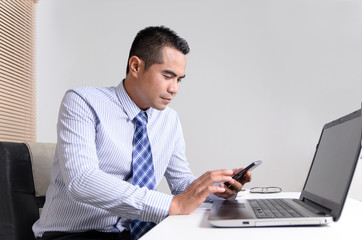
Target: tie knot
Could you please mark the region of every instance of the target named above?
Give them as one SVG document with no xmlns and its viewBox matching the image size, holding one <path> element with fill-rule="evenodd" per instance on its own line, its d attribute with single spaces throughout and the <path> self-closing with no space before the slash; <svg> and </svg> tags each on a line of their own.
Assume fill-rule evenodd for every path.
<svg viewBox="0 0 362 240">
<path fill-rule="evenodd" d="M 133 123 L 137 126 L 146 126 L 147 122 L 148 122 L 148 118 L 146 112 L 141 111 L 133 120 Z"/>
</svg>

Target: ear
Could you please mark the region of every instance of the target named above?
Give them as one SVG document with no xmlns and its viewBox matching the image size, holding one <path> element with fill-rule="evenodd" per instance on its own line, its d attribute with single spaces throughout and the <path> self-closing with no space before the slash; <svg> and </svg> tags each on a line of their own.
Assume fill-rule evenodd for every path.
<svg viewBox="0 0 362 240">
<path fill-rule="evenodd" d="M 129 60 L 129 73 L 135 77 L 136 77 L 140 74 L 142 67 L 144 64 L 142 60 L 136 56 L 132 56 Z"/>
</svg>

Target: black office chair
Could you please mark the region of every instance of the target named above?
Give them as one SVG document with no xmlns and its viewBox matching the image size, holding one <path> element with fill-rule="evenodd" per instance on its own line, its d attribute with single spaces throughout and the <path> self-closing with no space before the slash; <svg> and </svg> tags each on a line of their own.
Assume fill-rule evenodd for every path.
<svg viewBox="0 0 362 240">
<path fill-rule="evenodd" d="M 26 143 L 0 142 L 0 240 L 30 240 L 35 239 L 32 229 L 32 225 L 40 217 L 40 211 L 45 201 L 45 194 L 50 181 L 51 166 L 53 161 L 55 150 L 55 144 L 49 143 Z"/>
</svg>

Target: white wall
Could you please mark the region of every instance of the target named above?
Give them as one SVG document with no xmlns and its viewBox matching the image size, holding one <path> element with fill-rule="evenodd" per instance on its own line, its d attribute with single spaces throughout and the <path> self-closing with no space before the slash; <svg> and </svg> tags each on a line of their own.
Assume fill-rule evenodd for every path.
<svg viewBox="0 0 362 240">
<path fill-rule="evenodd" d="M 62 96 L 67 89 L 87 85 L 105 86 L 116 85 L 124 78 L 129 48 L 134 37 L 139 30 L 150 25 L 167 25 L 189 41 L 191 51 L 188 56 L 187 77 L 182 83 L 179 94 L 171 106 L 178 111 L 182 122 L 187 146 L 187 157 L 196 176 L 213 169 L 242 167 L 254 160 L 262 159 L 265 163 L 254 171 L 253 180 L 248 186 L 280 186 L 287 191 L 298 191 L 302 188 L 314 151 L 323 124 L 361 107 L 362 95 L 362 1 L 340 0 L 249 0 L 152 1 L 86 0 L 40 0 L 38 4 L 37 52 L 37 140 L 41 142 L 56 142 L 56 125 L 58 109 Z M 165 183 L 160 188 L 165 191 Z"/>
</svg>

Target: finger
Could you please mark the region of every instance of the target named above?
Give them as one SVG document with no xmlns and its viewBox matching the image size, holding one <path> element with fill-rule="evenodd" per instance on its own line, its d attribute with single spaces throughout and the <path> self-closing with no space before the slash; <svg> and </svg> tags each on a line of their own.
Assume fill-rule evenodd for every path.
<svg viewBox="0 0 362 240">
<path fill-rule="evenodd" d="M 234 190 L 232 191 L 238 192 L 242 190 L 243 184 L 239 182 L 234 180 L 235 181 L 231 181 L 228 183 L 232 186 L 228 189 Z"/>
<path fill-rule="evenodd" d="M 210 186 L 212 186 L 216 183 L 230 181 L 234 181 L 230 175 L 232 171 L 231 170 L 227 171 L 228 170 L 224 171 L 220 171 L 213 171 L 207 172 L 195 180 L 186 190 L 189 191 L 193 192 L 197 195 L 201 195 L 197 193 L 204 192 L 205 192 L 204 190 Z M 226 173 L 230 176 L 220 175 L 218 174 L 222 174 Z"/>
<path fill-rule="evenodd" d="M 235 175 L 244 169 L 246 168 L 235 168 L 234 170 L 233 168 L 234 175 Z"/>
<path fill-rule="evenodd" d="M 218 186 L 223 187 L 225 188 L 225 192 L 224 193 L 230 196 L 233 195 L 234 195 L 238 192 L 237 190 L 235 186 L 234 188 L 234 184 L 231 184 L 231 187 L 227 187 L 225 184 L 221 184 Z M 238 181 L 233 181 L 236 182 Z"/>
<path fill-rule="evenodd" d="M 236 197 L 234 196 L 238 193 L 232 189 L 227 187 L 223 184 L 218 185 L 221 187 L 224 187 L 225 188 L 225 192 L 221 193 L 215 193 L 216 196 L 226 199 L 230 199 L 234 197 Z"/>
<path fill-rule="evenodd" d="M 200 193 L 200 197 L 204 198 L 205 199 L 211 194 L 217 194 L 224 193 L 226 190 L 226 188 L 218 186 L 213 185 L 211 186 L 205 187 Z"/>
<path fill-rule="evenodd" d="M 233 172 L 232 170 L 227 170 L 223 169 L 221 170 L 209 171 L 204 174 L 197 179 L 199 185 L 213 185 L 214 183 L 223 182 L 229 181 L 232 180 Z"/>
<path fill-rule="evenodd" d="M 245 174 L 240 182 L 243 186 L 244 184 L 251 181 L 251 176 L 252 176 L 250 171 L 247 171 L 246 174 Z"/>
<path fill-rule="evenodd" d="M 234 173 L 233 170 L 227 169 L 218 169 L 220 170 L 215 170 L 206 172 L 205 174 L 210 173 L 210 174 L 221 175 L 229 176 L 233 176 Z"/>
</svg>

